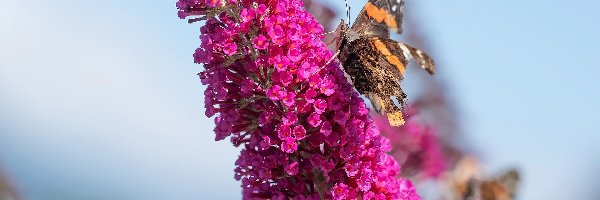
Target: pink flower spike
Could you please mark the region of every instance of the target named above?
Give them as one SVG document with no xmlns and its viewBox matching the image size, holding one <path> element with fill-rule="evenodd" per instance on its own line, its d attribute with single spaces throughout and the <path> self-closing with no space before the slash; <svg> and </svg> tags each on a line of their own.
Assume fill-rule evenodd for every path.
<svg viewBox="0 0 600 200">
<path fill-rule="evenodd" d="M 179 18 L 193 17 L 192 21 L 206 19 L 200 30 L 200 45 L 194 54 L 194 62 L 202 64 L 203 69 L 199 74 L 202 84 L 207 87 L 204 93 L 205 115 L 214 118 L 214 132 L 216 140 L 228 139 L 241 150 L 235 165 L 234 178 L 240 181 L 243 199 L 293 199 L 297 200 L 316 199 L 419 199 L 410 181 L 398 177 L 400 167 L 387 152 L 391 149 L 390 142 L 379 135 L 379 131 L 375 126 L 362 99 L 345 77 L 336 59 L 324 66 L 333 54 L 322 41 L 323 27 L 302 6 L 302 0 L 178 0 L 177 5 Z M 426 149 L 433 145 L 433 140 L 424 137 L 418 142 Z M 435 162 L 424 165 L 436 166 Z"/>
</svg>

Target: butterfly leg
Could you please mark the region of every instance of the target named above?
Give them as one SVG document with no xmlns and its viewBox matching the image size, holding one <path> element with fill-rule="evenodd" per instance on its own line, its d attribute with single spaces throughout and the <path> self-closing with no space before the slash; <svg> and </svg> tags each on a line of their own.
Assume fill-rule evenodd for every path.
<svg viewBox="0 0 600 200">
<path fill-rule="evenodd" d="M 325 36 L 329 34 L 336 33 L 330 41 L 326 43 L 327 48 L 328 47 L 333 44 L 337 42 L 338 41 L 340 36 L 338 35 L 337 34 L 338 31 L 336 30 L 332 31 L 330 31 L 323 34 L 320 36 Z M 327 41 L 327 38 L 325 38 L 325 41 Z"/>
<path fill-rule="evenodd" d="M 319 67 L 319 69 L 313 73 L 312 72 L 311 76 L 319 72 L 332 62 L 340 53 L 339 49 L 323 66 Z"/>
<path fill-rule="evenodd" d="M 381 97 L 380 97 L 376 94 L 372 92 L 369 92 L 364 95 L 370 100 L 370 102 L 374 109 L 378 114 L 382 114 L 382 113 L 385 109 L 385 105 Z"/>
<path fill-rule="evenodd" d="M 335 33 L 337 31 L 333 30 L 335 31 L 331 31 L 321 34 L 321 36 L 325 36 L 329 34 Z"/>
<path fill-rule="evenodd" d="M 340 53 L 339 49 L 325 64 L 325 65 L 321 67 L 321 69 L 330 64 Z"/>
</svg>

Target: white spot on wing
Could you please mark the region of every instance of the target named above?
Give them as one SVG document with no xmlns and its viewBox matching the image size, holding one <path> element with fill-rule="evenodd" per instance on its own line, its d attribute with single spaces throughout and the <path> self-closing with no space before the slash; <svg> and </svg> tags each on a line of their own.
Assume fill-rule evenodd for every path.
<svg viewBox="0 0 600 200">
<path fill-rule="evenodd" d="M 416 59 L 419 64 L 420 64 L 423 69 L 427 69 L 427 65 L 428 63 L 426 61 L 422 51 L 420 49 L 416 49 L 415 53 L 417 54 L 415 55 L 419 57 Z"/>
<path fill-rule="evenodd" d="M 392 11 L 396 11 L 397 7 L 398 6 L 394 5 L 392 7 Z"/>
<path fill-rule="evenodd" d="M 402 43 L 398 43 L 402 51 L 404 56 L 407 60 L 411 59 L 412 55 L 411 57 L 410 49 L 407 46 Z"/>
<path fill-rule="evenodd" d="M 418 49 L 417 48 L 416 52 L 418 56 L 422 59 L 423 58 L 422 51 Z"/>
</svg>

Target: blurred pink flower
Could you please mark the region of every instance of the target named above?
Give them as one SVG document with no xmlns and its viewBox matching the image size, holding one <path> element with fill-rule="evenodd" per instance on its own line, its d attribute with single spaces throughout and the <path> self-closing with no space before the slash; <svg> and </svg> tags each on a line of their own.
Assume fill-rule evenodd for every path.
<svg viewBox="0 0 600 200">
<path fill-rule="evenodd" d="M 374 121 L 381 131 L 381 134 L 389 138 L 392 149 L 391 154 L 401 163 L 403 175 L 412 175 L 419 173 L 427 177 L 436 178 L 444 172 L 448 164 L 437 135 L 435 128 L 420 123 L 414 119 L 409 119 L 405 125 L 400 127 L 393 127 L 389 125 L 386 117 L 377 114 L 373 114 Z"/>
</svg>

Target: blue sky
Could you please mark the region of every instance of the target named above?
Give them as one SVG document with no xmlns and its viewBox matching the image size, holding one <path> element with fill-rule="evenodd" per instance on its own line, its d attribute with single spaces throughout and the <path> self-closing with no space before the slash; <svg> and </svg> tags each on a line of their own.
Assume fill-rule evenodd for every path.
<svg viewBox="0 0 600 200">
<path fill-rule="evenodd" d="M 203 88 L 195 75 L 202 67 L 194 64 L 191 55 L 199 44 L 197 24 L 191 25 L 177 18 L 173 1 L 35 1 L 1 0 L 0 15 L 0 146 L 0 168 L 9 173 L 26 197 L 36 199 L 240 199 L 239 183 L 234 180 L 232 170 L 238 151 L 226 141 L 214 142 L 213 122 L 203 115 Z M 596 24 L 600 14 L 595 10 L 600 4 L 592 1 L 459 1 L 407 0 L 410 8 L 430 42 L 433 56 L 438 60 L 441 78 L 446 80 L 461 114 L 461 121 L 466 135 L 475 148 L 482 151 L 491 171 L 517 165 L 524 172 L 524 187 L 520 199 L 593 199 L 592 192 L 598 185 L 596 171 L 600 168 L 599 149 L 595 148 L 600 138 L 600 130 L 597 123 L 600 112 L 598 88 L 600 84 L 595 75 L 599 74 L 600 28 Z M 366 0 L 350 2 L 356 14 Z M 343 1 L 328 1 L 344 13 Z"/>
</svg>

